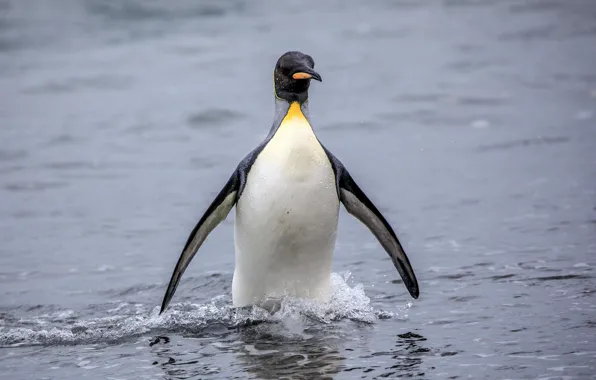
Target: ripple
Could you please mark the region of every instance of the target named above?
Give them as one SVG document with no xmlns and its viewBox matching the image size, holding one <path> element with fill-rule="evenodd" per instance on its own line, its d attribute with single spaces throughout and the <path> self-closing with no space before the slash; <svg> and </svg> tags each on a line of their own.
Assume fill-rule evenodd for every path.
<svg viewBox="0 0 596 380">
<path fill-rule="evenodd" d="M 499 38 L 500 40 L 505 41 L 524 41 L 528 42 L 546 40 L 553 38 L 557 29 L 554 25 L 546 25 L 542 26 L 538 26 L 521 30 L 510 32 L 503 33 Z"/>
<path fill-rule="evenodd" d="M 564 2 L 551 1 L 535 0 L 517 3 L 513 3 L 508 7 L 512 13 L 534 13 L 538 11 L 547 11 L 558 10 L 563 6 Z"/>
<path fill-rule="evenodd" d="M 543 137 L 523 139 L 516 140 L 495 144 L 481 146 L 477 148 L 478 151 L 483 152 L 498 150 L 507 150 L 522 147 L 533 146 L 550 145 L 564 143 L 569 142 L 571 138 L 560 136 L 558 137 Z"/>
<path fill-rule="evenodd" d="M 443 279 L 451 279 L 455 280 L 467 277 L 471 277 L 475 275 L 474 274 L 470 272 L 465 272 L 467 273 L 459 273 L 442 275 L 436 276 L 436 278 Z"/>
<path fill-rule="evenodd" d="M 101 75 L 88 76 L 70 77 L 58 80 L 52 80 L 41 84 L 27 87 L 23 91 L 24 93 L 35 94 L 44 94 L 71 93 L 86 89 L 111 90 L 120 90 L 130 88 L 133 82 L 130 77 L 114 75 L 100 74 Z"/>
<path fill-rule="evenodd" d="M 88 170 L 97 169 L 98 167 L 97 162 L 75 161 L 57 161 L 53 162 L 50 162 L 42 164 L 41 168 L 56 170 L 69 170 L 84 169 Z"/>
<path fill-rule="evenodd" d="M 557 281 L 573 279 L 589 279 L 593 277 L 591 276 L 579 274 L 569 274 L 567 275 L 547 276 L 541 277 L 537 277 L 529 279 L 527 280 L 548 281 Z"/>
<path fill-rule="evenodd" d="M 0 161 L 10 161 L 22 159 L 28 157 L 28 153 L 26 151 L 22 150 L 0 150 Z"/>
<path fill-rule="evenodd" d="M 517 276 L 514 274 L 505 274 L 503 275 L 497 275 L 489 277 L 490 279 L 495 280 L 502 280 L 511 278 Z"/>
<path fill-rule="evenodd" d="M 501 64 L 493 59 L 489 59 L 481 60 L 482 59 L 471 60 L 466 58 L 466 59 L 459 60 L 452 62 L 446 64 L 446 68 L 454 71 L 459 73 L 463 73 L 467 74 L 483 70 L 488 68 L 497 67 Z"/>
<path fill-rule="evenodd" d="M 459 302 L 468 302 L 472 300 L 480 298 L 479 296 L 453 296 L 449 298 L 450 301 Z"/>
<path fill-rule="evenodd" d="M 448 7 L 481 7 L 490 6 L 492 2 L 491 1 L 479 0 L 447 0 L 443 3 Z"/>
<path fill-rule="evenodd" d="M 225 16 L 230 13 L 234 12 L 238 12 L 244 9 L 244 3 L 240 1 L 234 1 L 218 2 L 214 1 L 194 2 L 181 2 L 175 5 L 161 2 L 152 2 L 130 1 L 122 3 L 119 2 L 115 3 L 92 0 L 85 3 L 88 13 L 99 16 L 111 22 L 117 21 L 128 22 L 142 22 L 150 20 L 169 20 L 173 22 L 178 19 L 217 18 Z"/>
<path fill-rule="evenodd" d="M 70 145 L 74 144 L 79 143 L 81 139 L 70 134 L 57 134 L 59 135 L 55 135 L 48 141 L 47 145 L 50 146 L 55 146 Z"/>
<path fill-rule="evenodd" d="M 223 161 L 218 159 L 217 159 L 212 156 L 203 156 L 199 157 L 192 157 L 189 159 L 189 163 L 193 168 L 202 169 L 209 169 L 215 167 Z"/>
<path fill-rule="evenodd" d="M 9 191 L 16 192 L 28 191 L 35 192 L 61 188 L 68 186 L 68 182 L 48 181 L 38 181 L 36 182 L 21 182 L 9 183 L 4 186 L 5 189 Z"/>
<path fill-rule="evenodd" d="M 210 108 L 196 113 L 194 113 L 188 116 L 187 121 L 188 125 L 192 128 L 203 128 L 218 127 L 234 120 L 241 119 L 244 115 L 238 112 L 228 109 Z"/>
</svg>

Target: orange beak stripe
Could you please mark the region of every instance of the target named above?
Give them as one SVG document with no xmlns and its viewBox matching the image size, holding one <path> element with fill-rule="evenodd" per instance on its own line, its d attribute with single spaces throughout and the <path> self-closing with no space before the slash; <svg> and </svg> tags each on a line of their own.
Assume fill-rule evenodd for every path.
<svg viewBox="0 0 596 380">
<path fill-rule="evenodd" d="M 292 75 L 292 78 L 296 80 L 303 79 L 311 79 L 312 77 L 312 75 L 304 72 L 297 72 Z"/>
</svg>

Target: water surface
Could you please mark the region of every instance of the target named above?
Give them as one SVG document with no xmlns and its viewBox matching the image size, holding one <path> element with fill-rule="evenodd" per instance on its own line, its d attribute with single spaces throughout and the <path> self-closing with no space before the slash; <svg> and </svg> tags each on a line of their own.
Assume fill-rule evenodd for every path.
<svg viewBox="0 0 596 380">
<path fill-rule="evenodd" d="M 126 2 L 0 0 L 0 363 L 6 379 L 258 379 L 368 379 L 402 377 L 429 379 L 593 379 L 596 363 L 596 6 L 591 0 L 326 2 L 224 1 Z M 333 297 L 326 305 L 290 298 L 274 316 L 257 309 L 232 310 L 230 296 L 233 267 L 233 213 L 208 239 L 184 277 L 168 312 L 160 317 L 157 309 L 186 236 L 237 164 L 268 133 L 273 115 L 271 72 L 276 58 L 291 48 L 311 54 L 325 82 L 312 85 L 310 108 L 316 134 L 344 164 L 397 230 L 420 281 L 421 299 L 410 299 L 388 257 L 367 229 L 342 210 L 335 258 Z"/>
</svg>

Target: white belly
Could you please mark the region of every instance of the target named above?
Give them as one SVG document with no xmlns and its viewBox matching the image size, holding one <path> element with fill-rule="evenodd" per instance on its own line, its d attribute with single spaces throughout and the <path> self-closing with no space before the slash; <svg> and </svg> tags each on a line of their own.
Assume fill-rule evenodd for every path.
<svg viewBox="0 0 596 380">
<path fill-rule="evenodd" d="M 235 233 L 235 268 L 232 293 L 234 306 L 243 306 L 262 302 L 270 298 L 277 299 L 285 295 L 290 295 L 325 300 L 329 294 L 331 267 L 337 229 L 339 204 L 333 171 L 326 155 L 308 124 L 296 122 L 283 124 L 270 142 L 263 150 L 250 170 L 244 190 L 236 206 Z"/>
</svg>

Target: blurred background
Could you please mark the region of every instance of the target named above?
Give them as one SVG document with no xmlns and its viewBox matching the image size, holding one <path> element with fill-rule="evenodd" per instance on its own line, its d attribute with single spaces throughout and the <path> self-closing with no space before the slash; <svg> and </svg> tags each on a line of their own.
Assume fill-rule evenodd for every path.
<svg viewBox="0 0 596 380">
<path fill-rule="evenodd" d="M 231 0 L 211 1 L 0 0 L 0 361 L 5 378 L 65 379 L 96 378 L 319 378 L 511 378 L 576 379 L 595 378 L 596 360 L 596 1 L 588 0 L 301 1 L 297 2 Z M 229 307 L 233 265 L 233 214 L 211 235 L 184 276 L 170 311 L 160 318 L 156 311 L 185 238 L 239 162 L 268 132 L 273 119 L 272 71 L 277 58 L 289 49 L 311 54 L 324 81 L 310 86 L 310 113 L 317 137 L 342 161 L 395 228 L 410 257 L 420 282 L 421 299 L 411 300 L 385 252 L 366 228 L 342 210 L 334 266 L 334 298 L 329 306 L 290 302 L 279 316 L 264 316 L 253 310 L 240 314 Z M 247 320 L 265 322 L 235 330 Z"/>
</svg>

